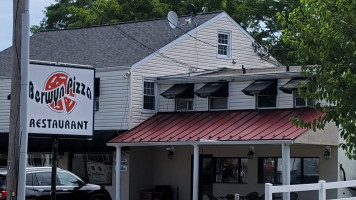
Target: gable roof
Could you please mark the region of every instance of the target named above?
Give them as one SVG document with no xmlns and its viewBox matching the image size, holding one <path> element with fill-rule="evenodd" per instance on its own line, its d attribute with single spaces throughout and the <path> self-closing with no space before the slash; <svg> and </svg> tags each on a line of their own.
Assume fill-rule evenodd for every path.
<svg viewBox="0 0 356 200">
<path fill-rule="evenodd" d="M 158 19 L 121 23 L 113 25 L 106 25 L 83 28 L 56 30 L 48 30 L 37 33 L 30 37 L 30 60 L 36 60 L 87 65 L 91 65 L 97 68 L 101 68 L 125 66 L 130 66 L 146 57 L 183 35 L 187 32 L 195 28 L 195 22 L 182 26 L 173 30 L 178 37 L 175 37 L 170 27 L 166 18 Z M 0 76 L 10 75 L 10 69 L 12 64 L 11 55 L 11 47 L 0 52 Z M 213 12 L 199 15 L 194 18 L 196 22 L 199 26 L 223 12 Z M 184 24 L 188 16 L 181 16 L 178 21 L 179 25 Z"/>
</svg>

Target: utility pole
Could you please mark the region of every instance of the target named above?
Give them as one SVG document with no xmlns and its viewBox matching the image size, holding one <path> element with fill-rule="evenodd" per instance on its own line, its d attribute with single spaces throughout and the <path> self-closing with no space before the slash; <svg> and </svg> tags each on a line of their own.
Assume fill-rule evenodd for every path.
<svg viewBox="0 0 356 200">
<path fill-rule="evenodd" d="M 17 200 L 19 185 L 18 187 L 19 177 L 25 181 L 24 173 L 22 172 L 24 167 L 20 167 L 20 162 L 23 163 L 23 157 L 21 162 L 20 158 L 21 152 L 23 153 L 23 149 L 20 148 L 26 140 L 25 149 L 27 154 L 27 132 L 22 130 L 24 125 L 23 116 L 21 118 L 21 113 L 23 113 L 20 109 L 20 105 L 23 106 L 24 98 L 23 88 L 21 85 L 24 74 L 23 65 L 27 68 L 25 70 L 27 74 L 28 60 L 28 50 L 29 46 L 28 37 L 28 29 L 29 23 L 27 18 L 29 17 L 28 10 L 29 7 L 28 0 L 13 0 L 13 32 L 12 55 L 12 66 L 11 89 L 10 123 L 9 130 L 8 162 L 7 165 L 8 172 L 7 179 L 7 200 Z M 19 193 L 23 193 L 24 188 L 22 188 Z M 22 135 L 26 136 L 24 141 Z M 20 173 L 19 168 L 23 168 Z M 23 198 L 20 194 L 20 200 Z"/>
</svg>

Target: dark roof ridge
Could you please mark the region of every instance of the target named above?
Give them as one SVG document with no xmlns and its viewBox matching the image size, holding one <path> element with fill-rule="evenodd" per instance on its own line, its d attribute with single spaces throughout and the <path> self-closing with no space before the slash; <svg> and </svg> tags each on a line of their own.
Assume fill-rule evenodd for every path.
<svg viewBox="0 0 356 200">
<path fill-rule="evenodd" d="M 119 22 L 118 23 L 106 24 L 95 25 L 83 27 L 64 28 L 62 29 L 48 29 L 40 30 L 39 33 L 42 32 L 60 31 L 70 30 L 85 29 L 94 28 L 111 26 L 116 25 L 130 24 L 135 23 L 148 22 L 152 21 L 163 20 L 167 19 L 167 17 L 164 17 L 160 18 L 156 18 L 133 21 Z M 221 13 L 225 11 L 211 11 L 213 12 L 209 12 L 201 13 L 197 14 L 197 16 L 211 14 L 217 13 Z M 188 17 L 190 15 L 181 15 L 183 16 L 179 16 L 178 18 Z"/>
</svg>

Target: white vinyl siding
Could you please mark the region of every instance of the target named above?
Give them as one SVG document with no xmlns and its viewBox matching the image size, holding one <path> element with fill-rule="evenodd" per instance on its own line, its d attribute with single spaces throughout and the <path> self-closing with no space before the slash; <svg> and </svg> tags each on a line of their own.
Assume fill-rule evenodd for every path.
<svg viewBox="0 0 356 200">
<path fill-rule="evenodd" d="M 132 110 L 131 114 L 132 120 L 131 129 L 156 113 L 145 113 L 142 108 L 143 80 L 146 78 L 154 78 L 160 76 L 189 73 L 189 67 L 196 67 L 198 71 L 205 70 L 218 69 L 225 67 L 240 69 L 242 64 L 247 68 L 262 68 L 276 66 L 263 60 L 253 52 L 252 44 L 252 40 L 231 21 L 229 17 L 224 16 L 195 33 L 191 33 L 192 37 L 185 35 L 185 39 L 181 40 L 177 43 L 170 44 L 168 48 L 160 53 L 164 55 L 184 63 L 183 65 L 177 63 L 171 60 L 156 54 L 137 67 L 133 68 L 132 79 L 132 98 L 131 96 Z M 217 41 L 217 32 L 221 30 L 231 31 L 231 39 L 232 51 L 231 51 L 232 59 L 225 59 L 220 59 L 216 57 L 217 51 L 216 47 Z M 208 98 L 200 98 L 195 96 L 194 107 L 194 111 L 204 110 L 208 109 Z M 160 111 L 166 110 L 174 111 L 174 100 L 164 100 L 164 102 L 160 102 Z M 247 103 L 248 105 L 252 101 L 243 101 L 232 99 L 228 100 L 237 101 L 242 104 Z M 229 110 L 233 104 L 229 101 Z M 233 58 L 236 62 L 236 64 L 231 63 Z M 195 86 L 196 90 L 200 86 Z M 240 108 L 238 105 L 233 107 Z M 242 97 L 247 99 L 250 97 Z M 160 101 L 163 98 L 159 97 Z M 199 39 L 198 41 L 194 38 Z"/>
<path fill-rule="evenodd" d="M 100 109 L 93 114 L 95 114 L 94 118 L 95 122 L 94 127 L 95 130 L 123 130 L 128 129 L 129 97 L 128 95 L 130 90 L 129 85 L 129 79 L 124 79 L 123 76 L 127 69 L 122 71 L 96 72 L 96 77 L 100 77 L 100 94 L 99 98 L 100 106 L 99 104 Z"/>
<path fill-rule="evenodd" d="M 229 109 L 232 110 L 251 109 L 255 109 L 255 97 L 253 96 L 246 95 L 240 90 L 242 90 L 251 84 L 252 81 L 245 81 L 243 82 L 231 82 L 230 85 L 230 90 L 229 99 L 230 97 L 229 103 L 230 101 Z"/>
<path fill-rule="evenodd" d="M 278 103 L 279 108 L 292 108 L 293 106 L 293 95 L 291 94 L 284 93 L 284 92 L 278 89 Z M 285 85 L 290 79 L 280 79 L 279 81 L 278 88 L 281 86 Z"/>
<path fill-rule="evenodd" d="M 11 80 L 9 79 L 0 79 L 0 133 L 5 133 L 9 132 L 10 114 L 10 105 L 11 101 L 7 99 L 9 94 L 11 93 Z"/>
</svg>

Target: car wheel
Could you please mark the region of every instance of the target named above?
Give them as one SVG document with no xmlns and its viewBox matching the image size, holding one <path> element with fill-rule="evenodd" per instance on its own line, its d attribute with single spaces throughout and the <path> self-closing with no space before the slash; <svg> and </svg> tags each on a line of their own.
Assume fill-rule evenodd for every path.
<svg viewBox="0 0 356 200">
<path fill-rule="evenodd" d="M 106 195 L 102 194 L 96 194 L 92 195 L 89 199 L 90 200 L 107 200 L 107 199 Z"/>
</svg>

